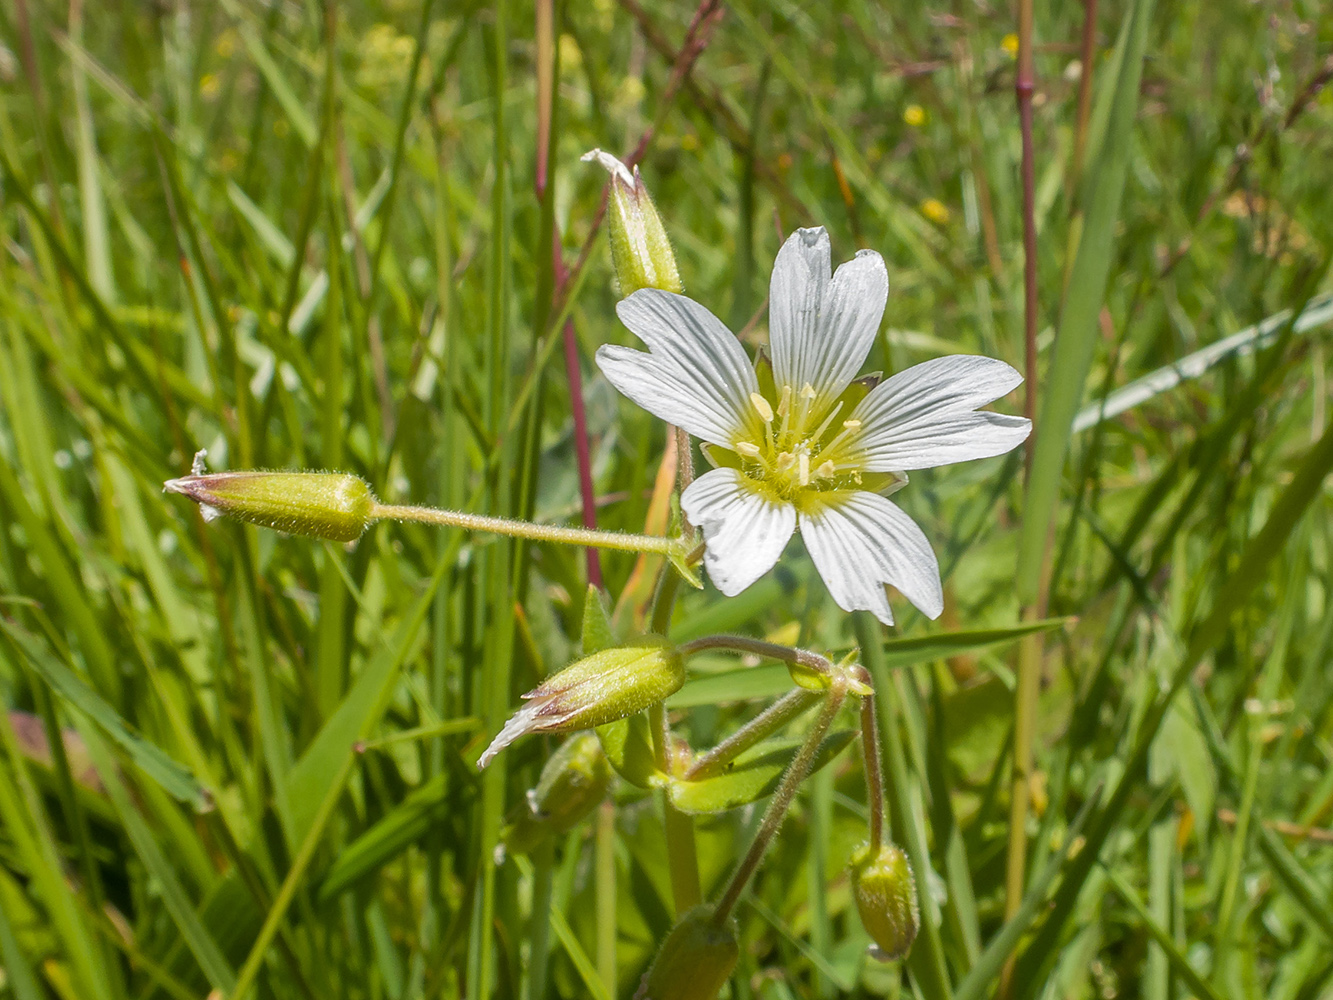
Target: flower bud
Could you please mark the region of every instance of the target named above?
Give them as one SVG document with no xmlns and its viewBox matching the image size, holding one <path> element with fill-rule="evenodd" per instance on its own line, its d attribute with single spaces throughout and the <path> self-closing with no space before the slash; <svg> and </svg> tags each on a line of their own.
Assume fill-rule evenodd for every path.
<svg viewBox="0 0 1333 1000">
<path fill-rule="evenodd" d="M 683 915 L 666 938 L 635 996 L 635 1000 L 714 1000 L 731 975 L 738 961 L 739 951 L 734 919 L 715 926 L 712 920 L 714 910 L 711 905 L 705 904 L 693 908 Z"/>
<path fill-rule="evenodd" d="M 681 687 L 685 678 L 685 665 L 676 648 L 657 636 L 645 636 L 633 644 L 605 649 L 584 658 L 546 679 L 540 686 L 522 697 L 529 703 L 512 716 L 478 761 L 478 768 L 484 768 L 494 756 L 520 736 L 531 732 L 564 732 L 589 729 L 629 716 L 661 701 Z"/>
<path fill-rule="evenodd" d="M 511 823 L 504 832 L 506 850 L 517 853 L 527 853 L 548 836 L 565 834 L 598 806 L 609 788 L 613 772 L 597 736 L 591 733 L 580 733 L 567 740 L 546 763 L 536 787 L 528 791 L 525 802 L 516 809 Z"/>
<path fill-rule="evenodd" d="M 599 149 L 594 149 L 582 157 L 583 162 L 596 161 L 611 173 L 608 223 L 613 262 L 623 298 L 642 288 L 654 288 L 679 293 L 683 287 L 679 277 L 671 245 L 652 200 L 635 167 L 632 171 L 617 158 Z"/>
<path fill-rule="evenodd" d="M 203 451 L 196 456 L 192 475 L 165 482 L 164 491 L 185 495 L 200 505 L 205 521 L 211 521 L 224 515 L 291 534 L 310 536 L 341 542 L 355 541 L 374 519 L 372 515 L 375 499 L 366 483 L 354 475 L 339 473 L 245 471 L 208 474 L 203 467 Z"/>
<path fill-rule="evenodd" d="M 894 844 L 882 844 L 876 852 L 868 844 L 853 857 L 850 868 L 851 885 L 863 926 L 878 948 L 878 957 L 887 960 L 901 959 L 908 953 L 918 931 L 919 917 L 916 889 L 912 871 L 905 853 Z"/>
</svg>

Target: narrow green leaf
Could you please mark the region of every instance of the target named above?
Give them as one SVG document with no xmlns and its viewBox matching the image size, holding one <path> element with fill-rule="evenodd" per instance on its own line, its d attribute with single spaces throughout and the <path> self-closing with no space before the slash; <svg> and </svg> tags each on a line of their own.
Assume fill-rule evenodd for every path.
<svg viewBox="0 0 1333 1000">
<path fill-rule="evenodd" d="M 768 741 L 740 755 L 724 773 L 697 781 L 672 778 L 667 783 L 668 794 L 672 803 L 683 812 L 694 814 L 718 813 L 753 802 L 772 793 L 800 748 L 800 741 Z M 811 774 L 819 770 L 858 736 L 857 730 L 844 730 L 828 734 L 821 743 L 811 766 Z"/>
<path fill-rule="evenodd" d="M 440 817 L 448 792 L 447 776 L 441 774 L 422 785 L 341 851 L 320 886 L 317 895 L 320 903 L 328 902 L 361 879 L 377 871 L 426 833 Z"/>
<path fill-rule="evenodd" d="M 1048 534 L 1055 515 L 1068 441 L 1098 340 L 1098 321 L 1112 259 L 1113 245 L 1132 147 L 1143 59 L 1152 15 L 1152 0 L 1138 0 L 1129 13 L 1130 24 L 1116 49 L 1120 72 L 1108 82 L 1115 88 L 1105 139 L 1090 173 L 1091 204 L 1086 207 L 1086 215 L 1055 342 L 1054 354 L 1043 392 L 1020 540 L 1017 584 L 1020 603 L 1031 604 L 1037 597 L 1042 564 L 1045 560 Z"/>
<path fill-rule="evenodd" d="M 121 716 L 68 668 L 47 651 L 39 640 L 9 621 L 0 619 L 0 628 L 21 652 L 32 667 L 66 703 L 78 709 L 99 725 L 104 732 L 117 743 L 144 772 L 177 800 L 199 810 L 209 802 L 208 793 L 195 779 L 192 773 L 155 745 L 133 732 Z"/>
<path fill-rule="evenodd" d="M 191 952 L 214 988 L 227 994 L 236 982 L 234 973 L 218 946 L 203 924 L 181 885 L 174 869 L 132 800 L 122 780 L 110 751 L 102 741 L 96 727 L 88 724 L 86 716 L 84 724 L 78 726 L 127 835 L 138 857 L 155 881 L 163 902 Z"/>
</svg>

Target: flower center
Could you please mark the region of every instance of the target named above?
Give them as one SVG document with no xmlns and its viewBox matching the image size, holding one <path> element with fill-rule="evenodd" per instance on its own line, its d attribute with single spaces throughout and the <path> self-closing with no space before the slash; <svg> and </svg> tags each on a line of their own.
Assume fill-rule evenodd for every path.
<svg viewBox="0 0 1333 1000">
<path fill-rule="evenodd" d="M 740 458 L 742 473 L 783 500 L 794 502 L 802 495 L 812 491 L 819 493 L 859 488 L 862 481 L 859 450 L 854 446 L 861 427 L 860 421 L 848 418 L 839 420 L 845 403 L 819 400 L 813 386 L 807 383 L 798 390 L 789 385 L 780 386 L 772 399 L 756 392 L 749 397 L 762 427 L 762 438 L 737 440 L 733 448 Z"/>
</svg>

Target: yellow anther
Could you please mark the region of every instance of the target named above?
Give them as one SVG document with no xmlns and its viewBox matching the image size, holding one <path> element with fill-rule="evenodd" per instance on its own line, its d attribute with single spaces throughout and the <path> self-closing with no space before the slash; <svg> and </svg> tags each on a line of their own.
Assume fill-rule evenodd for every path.
<svg viewBox="0 0 1333 1000">
<path fill-rule="evenodd" d="M 862 422 L 858 419 L 848 419 L 843 422 L 842 426 L 846 429 L 852 431 L 860 429 Z"/>
<path fill-rule="evenodd" d="M 787 471 L 795 462 L 795 457 L 791 452 L 782 451 L 777 458 L 777 467 L 778 471 Z"/>
<path fill-rule="evenodd" d="M 782 388 L 777 408 L 777 413 L 785 417 L 789 411 L 792 392 L 790 385 L 784 385 Z"/>
<path fill-rule="evenodd" d="M 800 394 L 804 399 L 811 400 L 815 398 L 816 392 L 811 383 L 807 382 L 801 390 Z"/>
<path fill-rule="evenodd" d="M 751 458 L 757 458 L 760 454 L 759 446 L 747 441 L 736 442 L 735 449 L 741 455 Z"/>
<path fill-rule="evenodd" d="M 753 405 L 765 423 L 771 423 L 774 418 L 774 413 L 770 404 L 763 396 L 756 392 L 750 393 L 750 399 Z"/>
<path fill-rule="evenodd" d="M 810 479 L 810 458 L 809 453 L 803 450 L 798 456 L 799 462 L 799 480 L 801 485 L 805 486 L 809 485 Z"/>
<path fill-rule="evenodd" d="M 833 477 L 836 471 L 835 466 L 832 460 L 826 460 L 817 468 L 816 473 L 819 478 L 828 479 Z"/>
</svg>

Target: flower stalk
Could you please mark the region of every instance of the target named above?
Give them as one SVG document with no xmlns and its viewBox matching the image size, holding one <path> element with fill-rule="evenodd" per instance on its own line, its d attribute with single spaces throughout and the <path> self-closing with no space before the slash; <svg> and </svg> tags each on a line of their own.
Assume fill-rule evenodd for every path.
<svg viewBox="0 0 1333 1000">
<path fill-rule="evenodd" d="M 757 869 L 772 839 L 776 834 L 801 784 L 808 775 L 818 749 L 829 730 L 847 694 L 847 681 L 842 675 L 835 675 L 819 716 L 784 775 L 768 806 L 757 832 L 745 856 L 738 865 L 711 918 L 716 926 L 722 926 L 730 915 L 745 888 Z"/>
<path fill-rule="evenodd" d="M 536 524 L 531 522 L 420 506 L 387 505 L 375 503 L 371 511 L 372 520 L 389 519 L 461 528 L 534 540 L 625 551 L 678 555 L 687 552 L 680 540 L 673 538 L 580 528 Z"/>
</svg>

